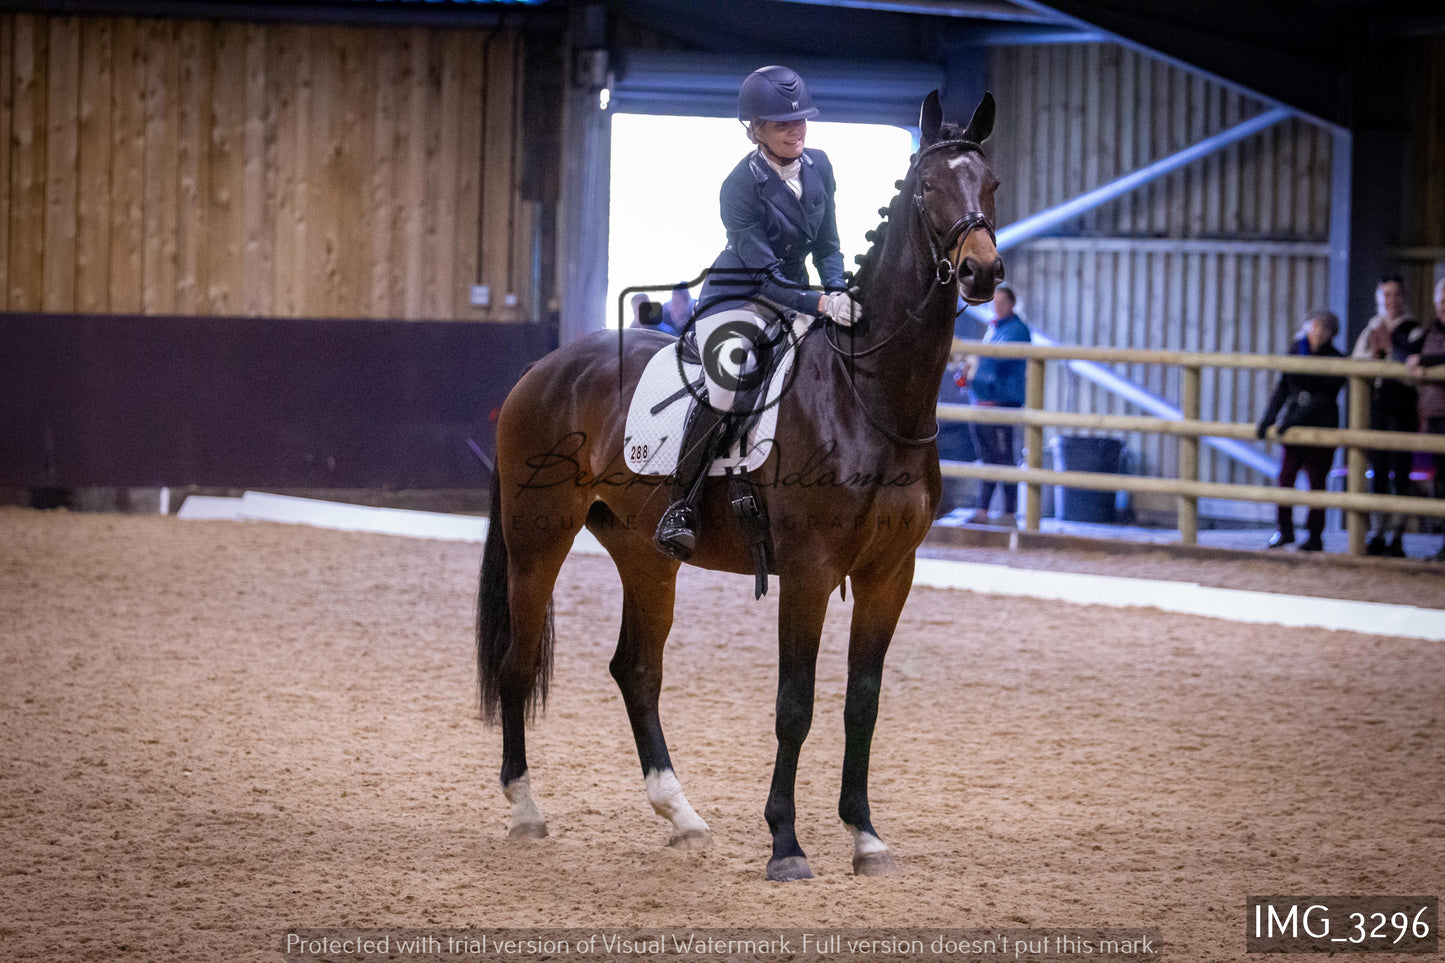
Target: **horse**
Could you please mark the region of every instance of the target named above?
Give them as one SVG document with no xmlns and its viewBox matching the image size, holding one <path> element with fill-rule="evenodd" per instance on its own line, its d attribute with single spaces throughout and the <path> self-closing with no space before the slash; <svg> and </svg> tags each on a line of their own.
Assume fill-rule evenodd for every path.
<svg viewBox="0 0 1445 963">
<path fill-rule="evenodd" d="M 799 754 L 812 722 L 816 658 L 830 595 L 850 581 L 854 595 L 843 719 L 846 739 L 838 813 L 854 840 L 853 873 L 891 876 L 899 867 L 872 822 L 868 796 L 869 759 L 886 654 L 911 587 L 916 550 L 931 524 L 941 491 L 935 412 L 941 378 L 949 355 L 958 299 L 977 304 L 989 299 L 1004 273 L 994 236 L 996 179 L 980 147 L 994 128 L 994 98 L 986 92 L 965 129 L 945 123 L 936 90 L 921 103 L 919 147 L 856 274 L 862 320 L 849 331 L 820 321 L 797 343 L 792 388 L 780 400 L 774 444 L 759 475 L 768 521 L 768 572 L 777 576 L 779 669 L 775 708 L 776 759 L 764 813 L 773 843 L 766 878 L 784 882 L 813 876 L 795 829 L 794 787 Z M 690 805 L 674 770 L 658 716 L 664 649 L 674 618 L 678 562 L 655 547 L 651 537 L 667 501 L 668 478 L 648 478 L 620 468 L 630 393 L 650 357 L 673 340 L 654 331 L 598 331 L 548 354 L 523 374 L 498 412 L 492 498 L 478 593 L 477 656 L 482 719 L 502 727 L 501 786 L 509 806 L 508 837 L 537 838 L 547 835 L 546 820 L 533 795 L 525 749 L 525 725 L 547 698 L 553 659 L 552 590 L 576 534 L 584 524 L 611 556 L 622 581 L 622 623 L 609 670 L 620 690 L 637 747 L 648 802 L 671 826 L 670 846 L 700 850 L 711 843 L 709 826 Z M 703 531 L 688 565 L 752 574 L 755 561 L 721 479 L 709 478 L 702 494 Z"/>
</svg>

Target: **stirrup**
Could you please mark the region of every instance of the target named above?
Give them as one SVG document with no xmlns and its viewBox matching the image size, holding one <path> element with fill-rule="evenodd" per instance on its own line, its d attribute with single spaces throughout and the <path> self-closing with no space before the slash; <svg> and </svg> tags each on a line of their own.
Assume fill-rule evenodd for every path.
<svg viewBox="0 0 1445 963">
<path fill-rule="evenodd" d="M 686 561 L 695 550 L 700 521 L 697 511 L 686 500 L 675 502 L 666 509 L 663 514 L 654 537 L 655 545 L 667 555 L 680 561 Z"/>
</svg>

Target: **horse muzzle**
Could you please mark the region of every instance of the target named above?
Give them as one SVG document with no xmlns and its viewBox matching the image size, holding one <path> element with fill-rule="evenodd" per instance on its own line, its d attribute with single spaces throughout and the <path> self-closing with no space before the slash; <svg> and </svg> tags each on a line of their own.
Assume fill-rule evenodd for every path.
<svg viewBox="0 0 1445 963">
<path fill-rule="evenodd" d="M 996 286 L 1004 278 L 1004 266 L 997 250 L 994 230 L 990 218 L 981 211 L 970 211 L 958 218 L 944 236 L 942 249 L 947 253 L 938 265 L 940 283 L 946 283 L 952 278 L 957 278 L 961 296 L 970 304 L 978 304 L 990 299 Z M 945 277 L 945 268 L 950 277 Z"/>
<path fill-rule="evenodd" d="M 954 263 L 958 264 L 957 274 L 960 296 L 970 304 L 984 303 L 992 298 L 996 287 L 1006 277 L 1002 258 L 994 251 L 991 257 L 963 253 L 961 244 L 957 259 Z"/>
</svg>

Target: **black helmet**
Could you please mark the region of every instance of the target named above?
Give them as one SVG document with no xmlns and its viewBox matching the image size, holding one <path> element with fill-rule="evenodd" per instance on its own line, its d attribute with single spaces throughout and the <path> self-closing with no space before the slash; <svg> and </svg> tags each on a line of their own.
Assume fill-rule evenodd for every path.
<svg viewBox="0 0 1445 963">
<path fill-rule="evenodd" d="M 748 76 L 741 86 L 738 99 L 738 118 L 745 122 L 755 118 L 767 121 L 789 121 L 816 117 L 818 113 L 807 87 L 802 78 L 790 68 L 774 65 L 760 68 Z"/>
</svg>

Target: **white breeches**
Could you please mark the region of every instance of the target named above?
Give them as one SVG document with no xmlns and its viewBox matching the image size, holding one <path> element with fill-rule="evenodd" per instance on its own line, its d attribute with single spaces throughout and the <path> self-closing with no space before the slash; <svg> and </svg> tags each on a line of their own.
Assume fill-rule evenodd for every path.
<svg viewBox="0 0 1445 963">
<path fill-rule="evenodd" d="M 731 411 L 738 394 L 749 387 L 758 374 L 758 360 L 756 345 L 767 338 L 766 330 L 770 319 L 749 308 L 733 308 L 698 318 L 695 322 L 697 338 L 710 405 L 719 412 Z"/>
</svg>

